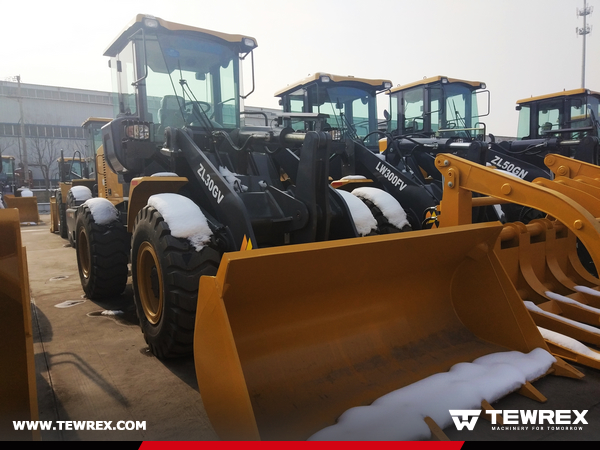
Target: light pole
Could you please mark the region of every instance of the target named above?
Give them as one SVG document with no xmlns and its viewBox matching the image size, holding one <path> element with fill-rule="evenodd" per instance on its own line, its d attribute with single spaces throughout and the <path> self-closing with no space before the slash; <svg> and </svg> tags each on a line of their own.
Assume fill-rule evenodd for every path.
<svg viewBox="0 0 600 450">
<path fill-rule="evenodd" d="M 577 9 L 577 16 L 583 16 L 583 28 L 576 27 L 576 34 L 583 36 L 583 44 L 582 67 L 582 78 L 581 87 L 585 89 L 585 74 L 586 52 L 586 37 L 591 31 L 591 27 L 587 23 L 587 16 L 591 14 L 593 10 L 593 6 L 587 6 L 586 0 L 584 0 L 584 5 L 583 9 Z"/>
<path fill-rule="evenodd" d="M 25 130 L 24 118 L 23 109 L 23 99 L 21 91 L 21 79 L 20 75 L 16 75 L 18 76 L 8 78 L 8 80 L 17 81 L 18 86 L 17 93 L 17 99 L 19 104 L 20 118 L 20 146 L 19 150 L 20 156 L 24 171 L 23 176 L 23 181 L 26 186 L 29 187 L 29 167 L 27 149 L 26 145 Z"/>
</svg>

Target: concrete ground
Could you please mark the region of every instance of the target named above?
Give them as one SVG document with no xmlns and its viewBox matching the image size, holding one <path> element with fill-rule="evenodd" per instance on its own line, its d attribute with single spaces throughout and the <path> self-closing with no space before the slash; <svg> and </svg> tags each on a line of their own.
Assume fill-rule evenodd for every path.
<svg viewBox="0 0 600 450">
<path fill-rule="evenodd" d="M 75 250 L 57 234 L 50 234 L 48 225 L 21 227 L 23 244 L 26 248 L 32 299 L 32 313 L 40 420 L 67 421 L 112 421 L 113 427 L 119 421 L 146 421 L 146 431 L 109 431 L 57 430 L 42 432 L 42 440 L 213 440 L 218 439 L 206 415 L 198 389 L 192 357 L 162 363 L 148 351 L 137 321 L 130 289 L 119 297 L 100 303 L 84 298 L 78 274 Z M 102 311 L 123 311 L 118 315 L 102 315 Z M 50 216 L 41 216 L 41 220 L 48 224 Z"/>
<path fill-rule="evenodd" d="M 55 430 L 42 432 L 42 440 L 218 440 L 206 415 L 198 389 L 192 357 L 165 362 L 157 359 L 149 352 L 137 323 L 130 288 L 121 296 L 102 302 L 94 302 L 84 298 L 78 275 L 75 250 L 57 234 L 49 234 L 49 216 L 41 216 L 46 225 L 21 227 L 22 239 L 27 252 L 33 311 L 34 344 L 40 420 L 65 421 L 113 421 L 146 421 L 146 431 Z M 453 424 L 443 431 L 453 440 L 600 440 L 600 371 L 580 366 L 575 366 L 586 375 L 582 380 L 548 376 L 533 383 L 548 399 L 547 403 L 541 404 L 517 394 L 511 394 L 492 405 L 498 410 L 588 410 L 581 431 L 552 430 L 545 426 L 543 430 L 494 430 L 490 423 L 480 417 L 474 430 L 457 431 Z M 103 311 L 123 311 L 117 315 L 105 315 Z"/>
</svg>

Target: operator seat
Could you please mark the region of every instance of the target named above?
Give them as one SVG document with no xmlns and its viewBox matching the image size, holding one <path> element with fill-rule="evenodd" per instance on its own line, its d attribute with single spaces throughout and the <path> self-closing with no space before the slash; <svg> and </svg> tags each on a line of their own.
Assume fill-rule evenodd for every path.
<svg viewBox="0 0 600 450">
<path fill-rule="evenodd" d="M 184 99 L 176 95 L 167 95 L 162 98 L 160 108 L 158 112 L 159 127 L 157 131 L 159 136 L 163 134 L 166 127 L 182 128 L 184 125 L 184 119 L 180 108 L 184 107 Z"/>
</svg>

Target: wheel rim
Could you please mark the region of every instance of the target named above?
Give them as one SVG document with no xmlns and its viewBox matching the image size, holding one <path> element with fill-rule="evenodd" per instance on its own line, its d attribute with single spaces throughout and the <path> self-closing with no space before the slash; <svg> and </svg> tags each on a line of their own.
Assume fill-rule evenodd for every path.
<svg viewBox="0 0 600 450">
<path fill-rule="evenodd" d="M 87 234 L 84 227 L 82 227 L 79 232 L 77 239 L 77 253 L 79 257 L 79 262 L 81 273 L 87 280 L 89 278 L 91 263 L 90 253 Z"/>
<path fill-rule="evenodd" d="M 162 273 L 155 250 L 149 242 L 145 241 L 140 245 L 137 257 L 137 282 L 140 300 L 145 315 L 149 322 L 153 324 L 157 324 L 161 317 L 163 304 Z"/>
</svg>

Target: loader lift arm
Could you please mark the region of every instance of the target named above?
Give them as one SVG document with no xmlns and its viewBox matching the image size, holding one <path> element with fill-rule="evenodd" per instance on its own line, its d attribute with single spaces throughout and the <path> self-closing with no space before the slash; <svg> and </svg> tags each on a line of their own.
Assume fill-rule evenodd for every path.
<svg viewBox="0 0 600 450">
<path fill-rule="evenodd" d="M 444 195 L 441 205 L 440 225 L 449 226 L 470 223 L 473 203 L 473 192 L 489 196 L 499 200 L 522 205 L 537 209 L 546 213 L 563 224 L 578 237 L 590 253 L 596 267 L 600 267 L 600 246 L 598 240 L 600 233 L 600 225 L 597 219 L 586 209 L 567 196 L 554 190 L 507 175 L 503 174 L 498 171 L 470 162 L 449 154 L 441 154 L 436 157 L 436 165 L 444 177 Z"/>
</svg>

